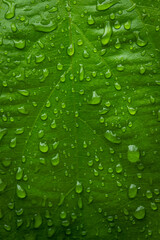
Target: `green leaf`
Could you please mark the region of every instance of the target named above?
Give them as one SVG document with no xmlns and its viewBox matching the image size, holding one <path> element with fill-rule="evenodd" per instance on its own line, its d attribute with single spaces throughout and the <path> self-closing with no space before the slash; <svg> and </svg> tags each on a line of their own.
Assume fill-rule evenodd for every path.
<svg viewBox="0 0 160 240">
<path fill-rule="evenodd" d="M 128 0 L 34 0 L 23 1 L 19 0 L 0 0 L 0 69 L 1 73 L 0 88 L 0 151 L 1 155 L 0 166 L 0 239 L 7 240 L 37 240 L 42 239 L 69 240 L 73 239 L 100 240 L 108 239 L 113 240 L 140 240 L 149 239 L 158 240 L 160 236 L 160 185 L 160 163 L 159 159 L 160 153 L 160 49 L 159 45 L 160 33 L 160 1 Z"/>
</svg>

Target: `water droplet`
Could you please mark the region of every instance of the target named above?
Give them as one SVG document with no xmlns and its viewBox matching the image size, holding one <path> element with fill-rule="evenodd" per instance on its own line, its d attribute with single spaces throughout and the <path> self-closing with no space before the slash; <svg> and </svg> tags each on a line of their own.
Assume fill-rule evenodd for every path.
<svg viewBox="0 0 160 240">
<path fill-rule="evenodd" d="M 104 1 L 100 0 L 97 0 L 97 10 L 102 11 L 106 10 L 110 8 L 119 2 L 118 0 L 102 0 Z"/>
<path fill-rule="evenodd" d="M 22 114 L 27 115 L 28 114 L 28 110 L 23 106 L 19 107 L 18 108 L 18 112 Z"/>
<path fill-rule="evenodd" d="M 131 27 L 131 21 L 129 20 L 124 24 L 124 28 L 127 30 L 129 30 Z"/>
<path fill-rule="evenodd" d="M 132 163 L 138 162 L 139 160 L 140 154 L 137 146 L 133 145 L 129 145 L 128 148 L 128 160 Z"/>
<path fill-rule="evenodd" d="M 137 194 L 137 188 L 135 184 L 131 184 L 129 188 L 128 193 L 129 198 L 135 198 Z"/>
<path fill-rule="evenodd" d="M 120 163 L 116 165 L 116 171 L 117 173 L 121 173 L 123 169 L 121 164 Z"/>
<path fill-rule="evenodd" d="M 11 26 L 11 30 L 14 32 L 18 31 L 17 30 L 17 28 L 14 22 L 13 24 L 12 22 Z"/>
<path fill-rule="evenodd" d="M 78 201 L 78 206 L 81 210 L 83 206 L 82 198 L 79 198 Z"/>
<path fill-rule="evenodd" d="M 29 96 L 29 91 L 27 90 L 18 90 L 18 94 L 19 93 L 23 96 Z"/>
<path fill-rule="evenodd" d="M 11 139 L 10 144 L 10 146 L 11 148 L 15 148 L 16 146 L 16 136 L 15 138 Z"/>
<path fill-rule="evenodd" d="M 59 154 L 58 153 L 51 159 L 51 163 L 53 166 L 57 166 L 59 163 Z"/>
<path fill-rule="evenodd" d="M 55 23 L 51 21 L 47 24 L 43 24 L 39 22 L 40 23 L 35 23 L 33 24 L 36 31 L 38 31 L 46 33 L 54 31 L 57 27 L 57 23 L 56 25 Z"/>
<path fill-rule="evenodd" d="M 24 49 L 26 45 L 26 41 L 24 40 L 14 40 L 14 44 L 16 48 L 20 49 Z"/>
<path fill-rule="evenodd" d="M 16 180 L 21 180 L 23 176 L 23 169 L 20 167 L 18 167 L 16 174 Z"/>
<path fill-rule="evenodd" d="M 80 76 L 80 80 L 81 82 L 84 78 L 84 69 L 83 64 L 79 64 L 80 69 L 79 72 Z"/>
<path fill-rule="evenodd" d="M 145 208 L 143 206 L 139 206 L 139 208 L 138 206 L 134 213 L 135 218 L 139 220 L 143 219 L 145 216 Z"/>
<path fill-rule="evenodd" d="M 119 91 L 121 90 L 121 85 L 117 82 L 113 85 L 115 85 L 115 89 Z"/>
<path fill-rule="evenodd" d="M 70 56 L 73 56 L 75 51 L 74 48 L 74 44 L 71 43 L 67 50 L 67 54 Z"/>
<path fill-rule="evenodd" d="M 3 181 L 0 177 L 0 192 L 4 191 L 5 187 L 6 189 L 7 184 L 3 182 Z"/>
<path fill-rule="evenodd" d="M 127 106 L 129 107 L 127 107 L 129 112 L 131 115 L 135 115 L 137 111 L 135 108 L 131 107 Z"/>
<path fill-rule="evenodd" d="M 106 79 L 109 79 L 112 75 L 112 74 L 110 70 L 111 69 L 108 69 L 105 74 Z"/>
<path fill-rule="evenodd" d="M 102 45 L 107 45 L 109 43 L 112 33 L 112 28 L 109 21 L 107 21 L 104 28 L 104 32 L 101 39 Z"/>
<path fill-rule="evenodd" d="M 95 22 L 92 16 L 90 15 L 88 18 L 88 23 L 89 25 L 93 25 Z"/>
<path fill-rule="evenodd" d="M 7 0 L 4 0 L 2 1 L 8 5 L 8 10 L 6 14 L 5 15 L 6 20 L 7 19 L 11 19 L 12 18 L 15 16 L 15 10 L 16 4 L 13 2 L 11 2 Z"/>
<path fill-rule="evenodd" d="M 17 183 L 17 188 L 16 192 L 18 197 L 22 199 L 26 197 L 26 195 L 27 195 L 25 190 L 18 184 Z"/>
<path fill-rule="evenodd" d="M 124 66 L 122 64 L 118 64 L 117 66 L 117 70 L 121 72 L 124 70 Z"/>
<path fill-rule="evenodd" d="M 160 110 L 158 110 L 158 121 L 160 121 Z M 0 139 L 1 139 L 1 138 L 0 137 Z"/>
<path fill-rule="evenodd" d="M 46 142 L 40 142 L 39 147 L 39 148 L 42 153 L 44 153 L 48 152 L 49 147 L 48 146 Z"/>
<path fill-rule="evenodd" d="M 145 40 L 141 39 L 138 32 L 135 33 L 135 34 L 137 38 L 137 42 L 136 42 L 138 46 L 143 47 L 147 45 L 147 40 Z"/>
<path fill-rule="evenodd" d="M 0 127 L 0 142 L 7 133 L 7 129 L 5 128 L 1 129 Z"/>
<path fill-rule="evenodd" d="M 147 190 L 146 193 L 146 197 L 149 199 L 151 199 L 153 196 L 152 192 L 149 190 Z"/>
<path fill-rule="evenodd" d="M 40 227 L 42 223 L 42 218 L 40 214 L 35 214 L 34 219 L 34 228 L 36 228 L 36 229 Z"/>
<path fill-rule="evenodd" d="M 91 100 L 88 101 L 88 104 L 95 105 L 99 104 L 101 101 L 101 96 L 100 96 L 95 92 L 97 91 L 93 91 Z"/>
<path fill-rule="evenodd" d="M 45 56 L 44 54 L 40 54 L 35 56 L 36 60 L 36 63 L 41 63 L 43 60 L 44 62 Z"/>
<path fill-rule="evenodd" d="M 109 141 L 113 143 L 120 144 L 121 142 L 120 138 L 118 138 L 116 134 L 114 134 L 111 130 L 107 130 L 104 135 L 105 138 Z"/>
<path fill-rule="evenodd" d="M 88 58 L 90 57 L 89 52 L 88 54 L 87 50 L 84 50 L 83 53 L 83 57 L 87 59 Z"/>
<path fill-rule="evenodd" d="M 77 181 L 76 184 L 76 188 L 75 189 L 76 193 L 80 194 L 83 190 L 83 187 L 81 182 Z"/>
<path fill-rule="evenodd" d="M 64 211 L 63 210 L 60 214 L 60 218 L 63 219 L 65 219 L 67 216 L 66 212 Z"/>
</svg>

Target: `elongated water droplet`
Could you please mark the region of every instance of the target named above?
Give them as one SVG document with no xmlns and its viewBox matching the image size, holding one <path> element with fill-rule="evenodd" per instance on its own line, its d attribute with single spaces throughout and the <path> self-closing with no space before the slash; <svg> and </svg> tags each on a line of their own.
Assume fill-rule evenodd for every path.
<svg viewBox="0 0 160 240">
<path fill-rule="evenodd" d="M 110 24 L 110 21 L 107 21 L 104 28 L 104 32 L 102 36 L 101 43 L 102 41 L 102 45 L 107 45 L 109 43 L 112 33 L 112 28 Z"/>
<path fill-rule="evenodd" d="M 79 69 L 80 77 L 80 81 L 83 81 L 84 77 L 84 69 L 83 64 L 79 64 L 80 70 Z"/>
<path fill-rule="evenodd" d="M 91 100 L 88 101 L 88 104 L 95 105 L 99 104 L 101 101 L 101 96 L 100 96 L 95 92 L 97 91 L 93 91 Z"/>
<path fill-rule="evenodd" d="M 71 43 L 67 50 L 67 54 L 70 56 L 73 56 L 75 51 L 74 49 L 74 45 L 75 44 Z"/>
<path fill-rule="evenodd" d="M 5 183 L 4 182 L 0 177 L 0 192 L 4 191 L 5 187 L 6 189 L 7 184 Z"/>
<path fill-rule="evenodd" d="M 134 213 L 135 218 L 139 220 L 143 219 L 145 216 L 145 208 L 143 206 L 139 206 L 139 208 L 138 206 Z"/>
<path fill-rule="evenodd" d="M 29 91 L 27 90 L 18 90 L 18 94 L 19 93 L 23 96 L 29 96 Z"/>
<path fill-rule="evenodd" d="M 127 30 L 129 30 L 131 27 L 131 21 L 129 20 L 124 24 L 124 28 Z"/>
<path fill-rule="evenodd" d="M 110 8 L 119 2 L 118 0 L 98 0 L 97 3 L 97 10 L 102 11 L 106 10 Z"/>
<path fill-rule="evenodd" d="M 128 193 L 129 198 L 135 198 L 137 194 L 137 188 L 135 184 L 131 184 L 129 188 Z"/>
<path fill-rule="evenodd" d="M 17 188 L 16 192 L 18 197 L 22 199 L 26 197 L 26 191 L 18 184 L 17 183 Z"/>
<path fill-rule="evenodd" d="M 53 166 L 57 166 L 59 163 L 59 154 L 58 153 L 51 159 L 51 163 Z"/>
<path fill-rule="evenodd" d="M 75 189 L 76 193 L 80 193 L 79 194 L 83 191 L 83 187 L 81 182 L 77 181 L 76 184 L 76 188 Z"/>
<path fill-rule="evenodd" d="M 20 167 L 18 167 L 16 174 L 16 180 L 21 180 L 23 176 L 23 169 Z"/>
<path fill-rule="evenodd" d="M 35 214 L 34 219 L 34 228 L 36 228 L 36 229 L 40 227 L 42 223 L 42 218 L 40 214 Z"/>
<path fill-rule="evenodd" d="M 0 142 L 7 133 L 7 129 L 5 128 L 1 129 L 0 127 Z"/>
<path fill-rule="evenodd" d="M 8 5 L 8 10 L 6 14 L 5 15 L 6 20 L 7 19 L 11 19 L 12 18 L 15 16 L 15 10 L 16 4 L 13 2 L 11 2 L 7 0 L 4 0 L 2 1 Z"/>
<path fill-rule="evenodd" d="M 141 47 L 143 47 L 147 45 L 147 40 L 145 40 L 141 39 L 139 34 L 137 31 L 135 34 L 137 38 L 137 45 Z"/>
<path fill-rule="evenodd" d="M 139 160 L 140 154 L 137 146 L 133 145 L 129 145 L 128 148 L 128 160 L 132 163 L 138 162 Z"/>
<path fill-rule="evenodd" d="M 57 23 L 56 25 L 55 23 L 51 21 L 47 24 L 43 24 L 39 22 L 40 23 L 35 23 L 33 24 L 36 31 L 38 31 L 46 33 L 54 31 L 57 27 Z"/>
<path fill-rule="evenodd" d="M 111 130 L 107 130 L 104 135 L 107 140 L 113 143 L 120 144 L 121 142 L 120 138 L 118 138 L 116 134 L 114 134 Z"/>
</svg>

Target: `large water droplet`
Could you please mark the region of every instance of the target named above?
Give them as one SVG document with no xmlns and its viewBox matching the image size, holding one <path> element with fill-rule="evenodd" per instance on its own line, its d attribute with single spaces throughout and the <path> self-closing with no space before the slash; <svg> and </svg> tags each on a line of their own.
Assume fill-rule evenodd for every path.
<svg viewBox="0 0 160 240">
<path fill-rule="evenodd" d="M 139 219 L 139 220 L 144 218 L 145 216 L 145 208 L 143 206 L 139 206 L 139 208 L 138 206 L 134 213 L 135 218 Z"/>
<path fill-rule="evenodd" d="M 49 148 L 47 143 L 45 142 L 40 142 L 39 147 L 39 148 L 42 153 L 44 153 L 48 152 L 48 150 Z"/>
<path fill-rule="evenodd" d="M 5 183 L 4 182 L 0 177 L 0 192 L 4 191 L 5 187 L 6 189 L 7 184 Z"/>
<path fill-rule="evenodd" d="M 4 0 L 2 1 L 8 5 L 8 10 L 6 14 L 5 15 L 6 20 L 7 19 L 11 19 L 12 18 L 15 16 L 15 10 L 16 4 L 13 2 L 11 2 L 7 0 Z"/>
<path fill-rule="evenodd" d="M 98 0 L 97 3 L 97 10 L 102 11 L 106 10 L 110 8 L 119 2 L 118 0 Z"/>
<path fill-rule="evenodd" d="M 129 188 L 128 193 L 129 198 L 135 198 L 137 194 L 137 188 L 135 184 L 131 184 Z"/>
<path fill-rule="evenodd" d="M 107 21 L 104 28 L 104 32 L 101 39 L 102 45 L 107 45 L 109 43 L 112 33 L 112 28 L 110 24 L 110 21 Z"/>
<path fill-rule="evenodd" d="M 26 45 L 26 41 L 24 40 L 14 40 L 14 44 L 16 48 L 20 49 L 24 49 Z"/>
<path fill-rule="evenodd" d="M 128 160 L 132 163 L 138 162 L 139 160 L 140 154 L 137 146 L 133 145 L 129 145 L 128 148 Z"/>
<path fill-rule="evenodd" d="M 57 166 L 59 163 L 59 154 L 58 153 L 51 159 L 51 163 L 53 166 Z"/>
<path fill-rule="evenodd" d="M 34 228 L 36 228 L 36 229 L 40 227 L 42 223 L 42 218 L 40 214 L 35 214 L 34 219 Z"/>
<path fill-rule="evenodd" d="M 71 43 L 67 50 L 67 54 L 70 56 L 73 56 L 75 51 L 74 49 L 74 45 L 75 44 Z"/>
<path fill-rule="evenodd" d="M 7 133 L 7 129 L 5 128 L 1 129 L 0 127 L 0 142 Z"/>
<path fill-rule="evenodd" d="M 110 130 L 107 130 L 104 135 L 107 140 L 113 143 L 120 144 L 121 142 L 120 138 L 116 137 L 118 136 Z"/>
<path fill-rule="evenodd" d="M 93 91 L 91 100 L 88 101 L 88 104 L 95 105 L 99 104 L 101 101 L 101 96 L 100 96 L 95 92 L 97 91 Z"/>
<path fill-rule="evenodd" d="M 17 188 L 16 192 L 18 197 L 22 199 L 26 197 L 26 195 L 27 195 L 25 190 L 18 184 L 17 183 Z"/>
<path fill-rule="evenodd" d="M 38 31 L 46 33 L 54 31 L 57 27 L 57 23 L 56 25 L 55 23 L 51 21 L 47 24 L 43 24 L 39 22 L 40 23 L 35 23 L 33 24 L 36 31 Z"/>
</svg>

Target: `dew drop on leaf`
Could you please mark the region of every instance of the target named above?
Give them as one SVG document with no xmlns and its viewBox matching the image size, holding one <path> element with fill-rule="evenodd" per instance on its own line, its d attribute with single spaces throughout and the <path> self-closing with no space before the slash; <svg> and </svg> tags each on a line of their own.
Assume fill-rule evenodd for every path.
<svg viewBox="0 0 160 240">
<path fill-rule="evenodd" d="M 140 154 L 137 146 L 135 145 L 129 145 L 128 148 L 128 160 L 132 163 L 134 163 L 139 161 Z"/>
<path fill-rule="evenodd" d="M 143 206 L 139 206 L 139 208 L 138 206 L 134 213 L 135 218 L 139 220 L 143 219 L 145 216 L 145 208 Z"/>
<path fill-rule="evenodd" d="M 22 199 L 26 197 L 27 193 L 26 195 L 26 191 L 22 188 L 22 185 L 21 187 L 18 183 L 17 186 L 16 192 L 18 197 Z"/>
<path fill-rule="evenodd" d="M 129 186 L 128 193 L 129 198 L 135 198 L 137 194 L 137 188 L 135 184 L 132 184 Z"/>
<path fill-rule="evenodd" d="M 88 100 L 88 104 L 94 105 L 98 105 L 101 101 L 101 96 L 100 96 L 95 92 L 97 91 L 93 91 L 92 94 L 92 96 L 90 100 Z"/>
<path fill-rule="evenodd" d="M 117 136 L 117 135 L 110 130 L 107 130 L 104 135 L 105 138 L 109 141 L 116 144 L 120 144 L 121 143 L 121 139 L 118 137 Z"/>
<path fill-rule="evenodd" d="M 108 21 L 105 23 L 104 32 L 101 39 L 102 45 L 107 45 L 109 43 L 112 33 L 112 28 L 110 22 L 111 21 Z"/>
</svg>

